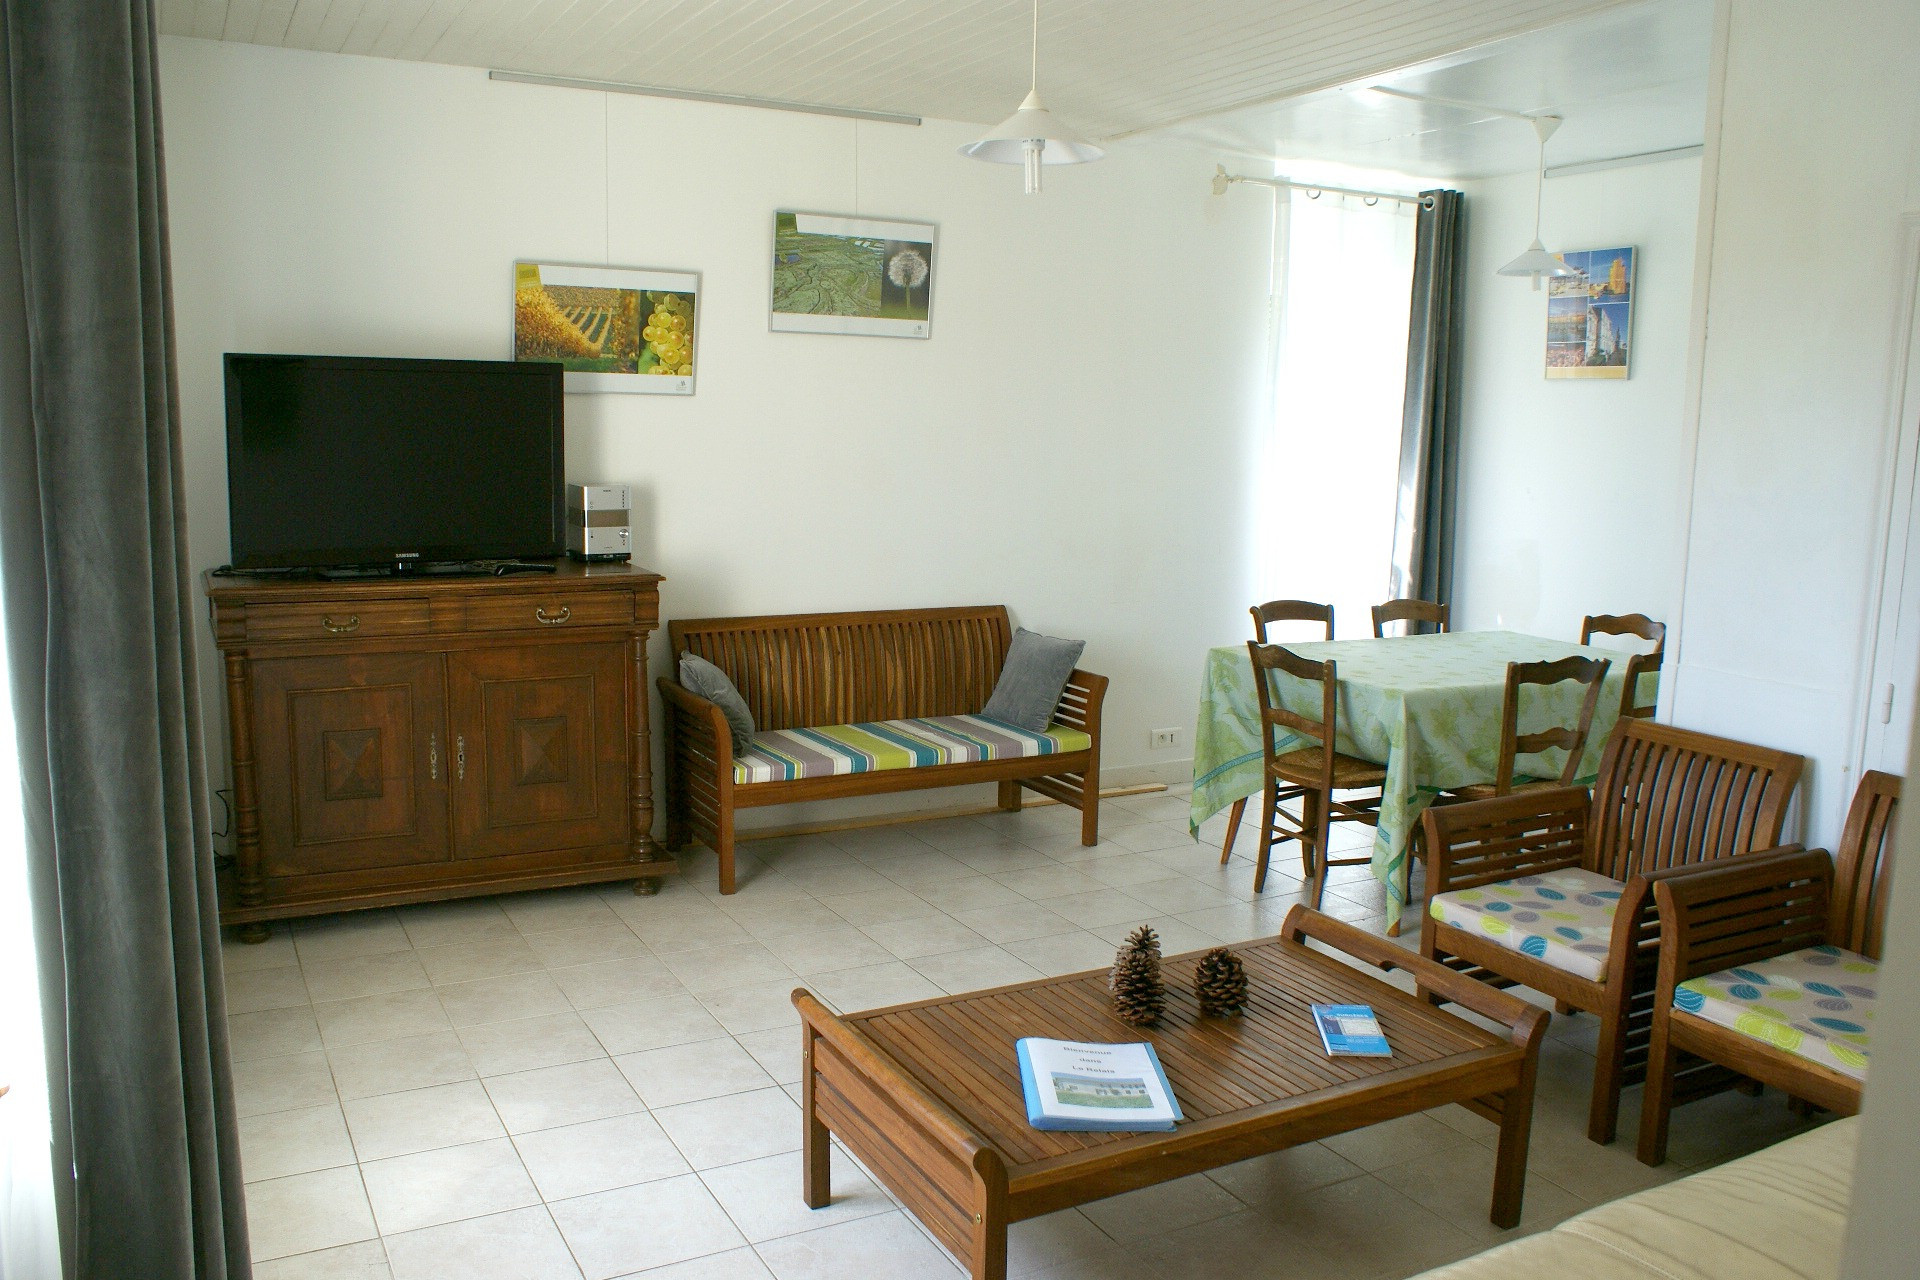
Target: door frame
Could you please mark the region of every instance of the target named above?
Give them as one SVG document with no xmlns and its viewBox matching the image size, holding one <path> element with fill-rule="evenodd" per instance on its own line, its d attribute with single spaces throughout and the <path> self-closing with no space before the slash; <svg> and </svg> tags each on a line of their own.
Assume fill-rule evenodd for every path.
<svg viewBox="0 0 1920 1280">
<path fill-rule="evenodd" d="M 1877 514 L 1878 540 L 1854 699 L 1854 748 L 1850 762 L 1854 783 L 1871 766 L 1883 740 L 1878 733 L 1878 689 L 1884 682 L 1879 667 L 1894 654 L 1901 584 L 1910 573 L 1920 573 L 1920 565 L 1907 564 L 1909 531 L 1920 514 L 1915 505 L 1920 498 L 1920 212 L 1909 212 L 1901 217 L 1901 288 L 1892 353 L 1893 367 L 1883 458 L 1884 477 Z M 1900 679 L 1914 680 L 1920 673 L 1905 673 Z"/>
</svg>

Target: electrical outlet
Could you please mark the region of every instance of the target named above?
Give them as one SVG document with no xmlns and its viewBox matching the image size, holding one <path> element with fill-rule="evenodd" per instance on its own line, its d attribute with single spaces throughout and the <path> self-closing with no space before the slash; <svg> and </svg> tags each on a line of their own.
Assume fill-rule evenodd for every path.
<svg viewBox="0 0 1920 1280">
<path fill-rule="evenodd" d="M 1179 747 L 1180 731 L 1176 728 L 1164 728 L 1151 731 L 1150 738 L 1150 748 L 1157 750 L 1173 749 Z"/>
</svg>

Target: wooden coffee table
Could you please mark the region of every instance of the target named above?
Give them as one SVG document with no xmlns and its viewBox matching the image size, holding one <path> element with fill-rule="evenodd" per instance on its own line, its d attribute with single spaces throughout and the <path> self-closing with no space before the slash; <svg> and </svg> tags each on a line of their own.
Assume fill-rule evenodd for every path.
<svg viewBox="0 0 1920 1280">
<path fill-rule="evenodd" d="M 1164 961 L 1169 1006 L 1158 1027 L 1142 1030 L 1121 1022 L 1111 1011 L 1102 970 L 838 1017 L 803 989 L 793 993 L 803 1021 L 804 1199 L 814 1209 L 830 1203 L 829 1134 L 834 1135 L 982 1280 L 1004 1280 L 1009 1224 L 1455 1101 L 1500 1124 L 1490 1218 L 1510 1228 L 1520 1216 L 1539 1042 L 1548 1019 L 1545 1011 L 1304 906 L 1294 907 L 1279 938 L 1237 946 L 1250 980 L 1250 1006 L 1239 1018 L 1200 1017 L 1191 988 L 1198 951 Z M 1175 1131 L 1137 1134 L 1041 1132 L 1028 1125 L 1014 1045 L 1024 1035 L 1097 1042 L 1151 1040 L 1187 1119 Z M 1328 1058 L 1306 1008 L 1313 1002 L 1371 1004 L 1394 1051 L 1393 1058 Z M 1425 989 L 1503 1025 L 1504 1035 L 1432 1006 L 1360 969 L 1305 945 L 1308 938 L 1379 967 L 1408 969 Z"/>
</svg>

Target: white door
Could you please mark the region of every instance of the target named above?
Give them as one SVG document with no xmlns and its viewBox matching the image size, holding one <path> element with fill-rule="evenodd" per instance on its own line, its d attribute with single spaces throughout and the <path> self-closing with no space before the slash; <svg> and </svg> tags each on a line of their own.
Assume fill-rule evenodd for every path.
<svg viewBox="0 0 1920 1280">
<path fill-rule="evenodd" d="M 1920 667 L 1920 503 L 1916 503 L 1916 481 L 1920 481 L 1920 222 L 1908 220 L 1908 340 L 1896 451 L 1896 465 L 1874 644 L 1862 756 L 1862 767 L 1904 774 Z"/>
</svg>

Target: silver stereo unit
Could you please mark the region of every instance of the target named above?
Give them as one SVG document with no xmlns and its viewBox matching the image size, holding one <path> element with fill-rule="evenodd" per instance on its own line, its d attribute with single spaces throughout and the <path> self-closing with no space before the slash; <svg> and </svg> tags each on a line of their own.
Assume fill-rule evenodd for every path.
<svg viewBox="0 0 1920 1280">
<path fill-rule="evenodd" d="M 631 559 L 630 496 L 629 486 L 606 484 L 569 484 L 567 488 L 568 518 L 567 544 L 569 557 L 589 562 L 626 561 Z"/>
</svg>

